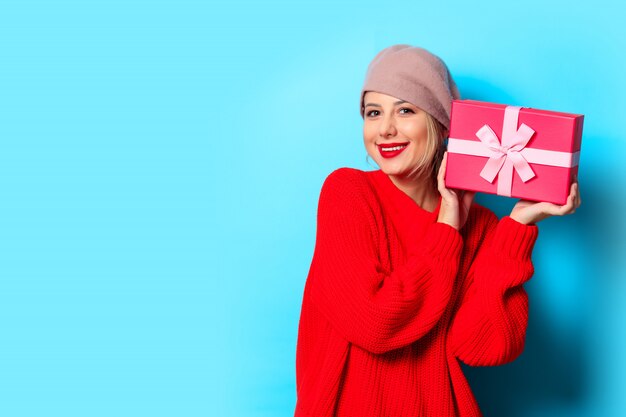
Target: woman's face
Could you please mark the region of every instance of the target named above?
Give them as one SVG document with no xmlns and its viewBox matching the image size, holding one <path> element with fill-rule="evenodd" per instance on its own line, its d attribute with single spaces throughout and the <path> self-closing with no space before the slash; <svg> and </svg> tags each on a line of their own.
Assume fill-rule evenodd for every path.
<svg viewBox="0 0 626 417">
<path fill-rule="evenodd" d="M 367 91 L 364 97 L 364 121 L 363 130 L 364 144 L 369 155 L 370 155 L 385 174 L 402 176 L 411 172 L 425 152 L 428 132 L 427 133 L 426 113 L 415 105 L 392 96 L 372 91 Z M 396 148 L 401 145 L 401 149 Z"/>
</svg>

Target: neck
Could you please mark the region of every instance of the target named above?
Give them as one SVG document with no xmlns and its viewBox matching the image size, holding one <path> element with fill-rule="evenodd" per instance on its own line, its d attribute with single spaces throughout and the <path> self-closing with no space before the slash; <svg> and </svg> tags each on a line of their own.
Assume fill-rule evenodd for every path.
<svg viewBox="0 0 626 417">
<path fill-rule="evenodd" d="M 435 211 L 439 198 L 439 194 L 431 178 L 425 177 L 412 178 L 393 175 L 389 175 L 390 180 L 402 191 L 406 194 L 422 208 L 430 212 Z"/>
</svg>

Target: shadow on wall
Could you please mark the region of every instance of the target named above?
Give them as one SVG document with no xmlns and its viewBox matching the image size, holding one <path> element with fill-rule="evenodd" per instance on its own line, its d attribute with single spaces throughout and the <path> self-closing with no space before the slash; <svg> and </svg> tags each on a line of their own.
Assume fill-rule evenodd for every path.
<svg viewBox="0 0 626 417">
<path fill-rule="evenodd" d="M 470 367 L 462 364 L 463 369 L 485 416 L 527 416 L 530 412 L 543 409 L 553 410 L 562 406 L 564 410 L 576 409 L 584 405 L 591 391 L 589 374 L 591 353 L 587 339 L 593 332 L 592 313 L 601 309 L 602 294 L 607 291 L 609 283 L 596 278 L 602 276 L 610 276 L 609 267 L 618 263 L 614 242 L 622 239 L 605 208 L 617 206 L 619 196 L 610 190 L 602 178 L 611 178 L 607 172 L 612 167 L 585 165 L 584 159 L 589 161 L 600 160 L 589 154 L 581 161 L 579 176 L 583 204 L 574 215 L 563 218 L 552 218 L 540 223 L 540 237 L 544 233 L 571 239 L 576 242 L 577 249 L 571 260 L 577 264 L 573 270 L 578 271 L 580 300 L 576 300 L 582 311 L 572 314 L 582 319 L 575 323 L 575 330 L 567 336 L 553 330 L 551 322 L 543 319 L 548 313 L 530 293 L 530 315 L 525 350 L 513 363 L 496 367 Z M 464 98 L 511 104 L 516 101 L 492 85 L 480 80 L 458 77 L 457 82 Z M 508 214 L 517 200 L 478 193 L 477 202 L 490 208 L 500 217 Z M 590 146 L 585 147 L 585 142 L 594 143 L 594 138 L 583 132 L 582 153 L 599 151 Z M 541 271 L 537 271 L 534 280 L 550 280 L 555 277 L 541 276 Z"/>
<path fill-rule="evenodd" d="M 552 336 L 549 328 L 542 324 L 542 312 L 531 307 L 525 351 L 513 362 L 504 366 L 474 368 L 461 364 L 482 411 L 486 417 L 494 416 L 521 417 L 539 409 L 553 410 L 561 404 L 565 410 L 575 409 L 582 404 L 589 389 L 587 385 L 588 377 L 588 355 L 579 340 L 557 340 Z"/>
<path fill-rule="evenodd" d="M 551 328 L 555 320 L 545 320 L 547 309 L 529 292 L 529 320 L 525 350 L 514 362 L 498 367 L 470 367 L 462 364 L 463 369 L 485 416 L 528 416 L 529 412 L 544 409 L 553 410 L 562 406 L 564 410 L 581 409 L 585 404 L 593 387 L 589 387 L 591 358 L 598 355 L 589 341 L 595 334 L 594 315 L 602 311 L 602 301 L 611 287 L 610 280 L 598 278 L 611 276 L 610 267 L 618 263 L 619 251 L 615 249 L 614 242 L 621 238 L 607 211 L 607 207 L 614 207 L 618 196 L 609 192 L 601 180 L 601 168 L 587 167 L 592 175 L 584 175 L 581 180 L 584 202 L 574 215 L 562 218 L 552 218 L 540 223 L 540 240 L 543 233 L 575 240 L 577 249 L 569 261 L 577 263 L 572 269 L 578 276 L 571 278 L 578 282 L 577 299 L 573 302 L 577 307 L 571 314 L 575 330 L 564 333 Z M 493 209 L 499 216 L 505 215 L 516 200 L 481 194 L 480 203 Z M 544 276 L 537 269 L 532 280 L 554 280 L 561 277 Z"/>
</svg>

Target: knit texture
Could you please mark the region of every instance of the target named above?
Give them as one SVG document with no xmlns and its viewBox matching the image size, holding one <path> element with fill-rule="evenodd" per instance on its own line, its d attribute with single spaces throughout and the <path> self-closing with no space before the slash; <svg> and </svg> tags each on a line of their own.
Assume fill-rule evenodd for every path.
<svg viewBox="0 0 626 417">
<path fill-rule="evenodd" d="M 344 167 L 333 171 L 324 181 L 319 198 L 315 249 L 304 289 L 296 352 L 297 400 L 294 417 L 411 417 L 482 416 L 478 405 L 459 364 L 459 360 L 471 366 L 492 366 L 511 362 L 523 351 L 528 318 L 528 298 L 523 285 L 533 274 L 531 254 L 538 232 L 536 226 L 523 225 L 507 216 L 500 220 L 489 210 L 477 204 L 471 207 L 467 222 L 460 232 L 448 225 L 436 221 L 439 208 L 431 213 L 421 208 L 380 170 L 366 171 Z"/>
<path fill-rule="evenodd" d="M 460 99 L 460 94 L 446 64 L 440 58 L 424 48 L 403 44 L 397 44 L 386 48 L 379 52 L 369 64 L 360 96 L 360 114 L 364 119 L 364 96 L 367 91 L 374 91 L 395 97 L 410 102 L 433 116 L 448 129 L 450 122 L 451 103 L 453 99 Z"/>
</svg>

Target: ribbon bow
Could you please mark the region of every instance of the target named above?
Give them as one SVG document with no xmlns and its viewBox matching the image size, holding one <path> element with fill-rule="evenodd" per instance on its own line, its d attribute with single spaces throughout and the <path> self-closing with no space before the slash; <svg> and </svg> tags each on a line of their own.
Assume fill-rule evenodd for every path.
<svg viewBox="0 0 626 417">
<path fill-rule="evenodd" d="M 526 146 L 535 132 L 534 130 L 525 124 L 517 128 L 520 106 L 507 106 L 505 110 L 501 143 L 490 126 L 485 123 L 475 134 L 489 150 L 489 159 L 479 175 L 491 183 L 498 177 L 497 194 L 511 197 L 513 169 L 518 173 L 522 181 L 526 182 L 536 175 L 521 152 Z"/>
</svg>

